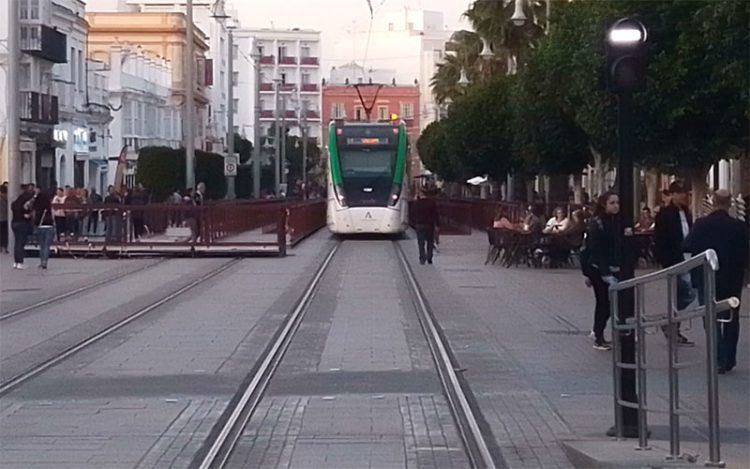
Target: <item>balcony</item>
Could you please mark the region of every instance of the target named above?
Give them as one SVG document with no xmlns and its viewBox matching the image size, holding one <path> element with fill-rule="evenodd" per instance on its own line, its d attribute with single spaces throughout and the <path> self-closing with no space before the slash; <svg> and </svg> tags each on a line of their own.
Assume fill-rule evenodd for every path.
<svg viewBox="0 0 750 469">
<path fill-rule="evenodd" d="M 319 88 L 317 84 L 302 84 L 302 88 L 301 91 L 304 92 L 318 92 Z"/>
<path fill-rule="evenodd" d="M 44 25 L 21 25 L 21 50 L 26 53 L 54 63 L 67 63 L 67 39 L 66 35 L 56 30 Z"/>
<path fill-rule="evenodd" d="M 284 118 L 287 119 L 295 119 L 297 118 L 297 114 L 296 111 L 292 110 L 286 110 L 283 115 Z"/>
<path fill-rule="evenodd" d="M 273 90 L 273 84 L 271 83 L 261 83 L 260 86 L 260 91 L 263 92 L 272 92 Z"/>
<path fill-rule="evenodd" d="M 295 57 L 287 56 L 283 56 L 285 57 L 280 57 L 279 64 L 284 65 L 296 65 L 296 59 Z"/>
<path fill-rule="evenodd" d="M 317 57 L 302 57 L 301 60 L 301 65 L 306 66 L 318 66 L 319 64 L 319 58 Z"/>
<path fill-rule="evenodd" d="M 275 57 L 271 55 L 272 56 L 261 56 L 260 59 L 260 64 L 265 65 L 273 65 L 274 63 Z"/>
<path fill-rule="evenodd" d="M 274 111 L 272 110 L 262 110 L 261 109 L 260 114 L 261 119 L 273 119 L 274 117 Z"/>
<path fill-rule="evenodd" d="M 59 118 L 58 97 L 46 94 L 36 93 L 38 92 L 23 91 L 21 94 L 20 118 L 22 121 L 34 123 L 54 125 L 59 123 Z"/>
<path fill-rule="evenodd" d="M 295 90 L 296 86 L 293 84 L 280 84 L 279 86 L 279 90 L 282 92 L 290 92 Z"/>
<path fill-rule="evenodd" d="M 306 119 L 313 120 L 318 120 L 320 119 L 320 115 L 319 111 L 315 110 L 308 110 L 306 113 Z"/>
</svg>

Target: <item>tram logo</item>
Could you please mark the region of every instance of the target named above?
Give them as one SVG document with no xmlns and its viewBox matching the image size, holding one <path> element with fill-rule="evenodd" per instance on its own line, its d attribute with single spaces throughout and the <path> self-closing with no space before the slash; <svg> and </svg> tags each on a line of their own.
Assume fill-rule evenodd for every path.
<svg viewBox="0 0 750 469">
<path fill-rule="evenodd" d="M 363 218 L 368 219 L 372 219 L 372 216 L 370 212 L 366 212 L 365 217 Z"/>
</svg>

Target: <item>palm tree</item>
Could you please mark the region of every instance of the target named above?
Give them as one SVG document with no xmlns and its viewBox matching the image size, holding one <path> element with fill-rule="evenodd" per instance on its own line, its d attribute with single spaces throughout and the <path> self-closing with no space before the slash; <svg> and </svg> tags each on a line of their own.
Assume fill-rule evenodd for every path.
<svg viewBox="0 0 750 469">
<path fill-rule="evenodd" d="M 470 80 L 500 74 L 514 74 L 522 64 L 527 50 L 534 47 L 545 31 L 541 25 L 547 22 L 547 3 L 552 1 L 533 0 L 525 9 L 531 20 L 522 27 L 513 26 L 511 18 L 515 10 L 515 0 L 476 0 L 463 15 L 471 22 L 474 31 L 458 31 L 452 37 L 446 48 L 453 51 L 455 55 L 447 55 L 444 63 L 440 64 L 431 82 L 436 99 L 440 103 L 444 103 L 447 98 L 454 98 L 462 93 L 462 86 L 458 83 L 462 68 Z M 485 45 L 493 47 L 493 55 L 489 58 L 480 55 Z"/>
</svg>

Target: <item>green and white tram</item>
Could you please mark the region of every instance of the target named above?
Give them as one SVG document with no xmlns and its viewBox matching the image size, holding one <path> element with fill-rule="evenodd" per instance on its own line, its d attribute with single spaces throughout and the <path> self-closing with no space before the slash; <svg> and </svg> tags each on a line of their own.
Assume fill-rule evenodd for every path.
<svg viewBox="0 0 750 469">
<path fill-rule="evenodd" d="M 407 228 L 408 218 L 406 163 L 408 145 L 405 122 L 401 121 L 385 122 L 354 122 L 332 121 L 329 126 L 328 155 L 328 192 L 327 223 L 331 232 L 339 234 L 391 234 L 404 232 Z"/>
</svg>

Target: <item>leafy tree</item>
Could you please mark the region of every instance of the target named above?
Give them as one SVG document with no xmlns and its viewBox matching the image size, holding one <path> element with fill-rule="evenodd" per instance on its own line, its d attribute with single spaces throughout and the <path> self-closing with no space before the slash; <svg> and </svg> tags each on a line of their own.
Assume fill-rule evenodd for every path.
<svg viewBox="0 0 750 469">
<path fill-rule="evenodd" d="M 446 146 L 446 126 L 445 121 L 437 121 L 429 124 L 423 131 L 416 143 L 417 150 L 424 165 L 432 172 L 438 175 L 443 179 L 450 182 L 458 182 L 457 161 L 451 158 Z"/>
<path fill-rule="evenodd" d="M 240 135 L 235 133 L 234 136 L 234 151 L 239 154 L 240 164 L 245 164 L 251 160 L 253 151 L 253 143 L 248 140 Z"/>
</svg>

